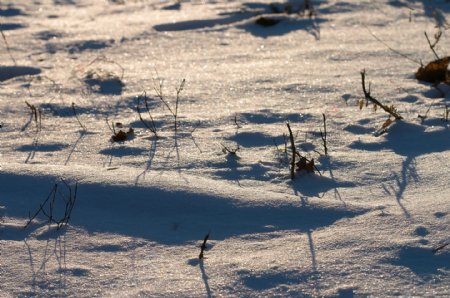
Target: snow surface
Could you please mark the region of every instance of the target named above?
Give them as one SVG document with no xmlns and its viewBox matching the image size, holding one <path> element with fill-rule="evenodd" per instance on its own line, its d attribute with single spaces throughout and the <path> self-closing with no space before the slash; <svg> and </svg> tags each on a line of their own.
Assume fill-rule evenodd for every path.
<svg viewBox="0 0 450 298">
<path fill-rule="evenodd" d="M 395 50 L 425 63 L 435 59 L 422 32 L 434 35 L 437 23 L 443 27 L 450 12 L 450 2 L 441 0 L 350 1 L 312 0 L 316 15 L 312 18 L 295 14 L 272 14 L 270 1 L 169 1 L 17 0 L 0 2 L 1 23 L 14 63 L 3 39 L 0 64 L 0 297 L 281 297 L 450 296 L 450 253 L 447 247 L 433 254 L 432 249 L 449 241 L 450 216 L 449 197 L 450 136 L 449 123 L 441 120 L 450 97 L 449 87 L 420 83 L 413 77 L 418 65 L 388 49 L 374 35 Z M 69 225 L 57 230 L 41 214 L 24 230 L 29 215 L 37 211 L 57 182 L 59 186 L 58 199 L 66 196 L 68 191 L 61 179 L 78 192 Z M 385 135 L 373 136 L 388 117 L 383 111 L 357 107 L 363 97 L 360 72 L 364 68 L 373 96 L 388 105 L 394 104 L 405 119 L 394 123 Z M 293 182 L 289 176 L 286 120 L 293 128 L 297 147 L 307 158 L 314 158 L 320 173 L 299 173 Z M 158 139 L 145 127 L 136 111 L 137 97 L 147 91 L 149 107 L 157 129 Z M 175 106 L 176 90 L 184 78 L 187 82 L 179 97 L 177 134 L 171 112 L 158 98 L 154 89 L 164 79 L 163 93 L 172 110 Z M 112 133 L 108 125 L 112 122 L 134 127 L 134 136 L 125 142 L 111 142 Z M 327 118 L 329 156 L 324 156 L 321 138 L 322 112 Z M 450 44 L 446 31 L 435 50 L 442 57 L 446 55 Z M 273 27 L 263 27 L 254 23 L 261 15 L 281 21 Z M 41 130 L 25 101 L 42 111 Z M 203 238 L 210 232 L 204 259 L 198 259 Z M 142 117 L 149 123 L 150 119 L 141 102 Z M 431 104 L 426 120 L 420 121 L 418 114 L 424 115 Z M 81 125 L 73 114 L 72 102 Z"/>
</svg>

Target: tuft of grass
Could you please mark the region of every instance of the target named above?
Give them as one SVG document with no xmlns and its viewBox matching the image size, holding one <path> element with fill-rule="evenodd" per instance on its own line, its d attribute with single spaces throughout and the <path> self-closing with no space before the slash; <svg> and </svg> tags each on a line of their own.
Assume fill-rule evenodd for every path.
<svg viewBox="0 0 450 298">
<path fill-rule="evenodd" d="M 137 96 L 137 104 L 136 108 L 139 118 L 146 128 L 147 128 L 156 136 L 154 137 L 158 137 L 157 130 L 154 120 L 150 112 L 150 109 L 148 103 L 149 98 L 146 93 L 146 91 L 142 91 L 144 92 L 139 96 Z M 144 105 L 150 120 L 150 123 L 144 120 L 141 111 L 141 107 L 140 109 L 141 102 L 144 102 Z"/>
<path fill-rule="evenodd" d="M 48 225 L 56 224 L 57 230 L 67 225 L 70 219 L 77 197 L 77 193 L 78 185 L 76 182 L 74 186 L 68 185 L 65 181 L 61 179 L 62 182 L 66 188 L 66 191 L 60 191 L 58 183 L 54 185 L 46 199 L 40 205 L 36 212 L 35 211 L 32 215 L 29 211 L 29 219 L 23 228 L 25 229 L 32 223 L 34 219 L 40 215 L 42 215 L 46 218 Z M 57 205 L 64 205 L 64 212 L 58 216 L 56 211 Z"/>
</svg>

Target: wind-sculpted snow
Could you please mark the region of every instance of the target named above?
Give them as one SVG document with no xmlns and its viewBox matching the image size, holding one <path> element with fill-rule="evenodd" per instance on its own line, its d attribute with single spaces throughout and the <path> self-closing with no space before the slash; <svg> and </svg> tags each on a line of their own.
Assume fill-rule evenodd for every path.
<svg viewBox="0 0 450 298">
<path fill-rule="evenodd" d="M 450 210 L 448 206 L 450 154 L 449 107 L 450 87 L 441 68 L 438 83 L 432 84 L 416 80 L 417 69 L 448 55 L 448 23 L 450 3 L 444 0 L 424 1 L 337 1 L 319 0 L 282 2 L 111 0 L 50 0 L 34 1 L 19 0 L 1 2 L 0 112 L 0 297 L 331 297 L 450 296 L 449 253 Z M 367 93 L 382 104 L 375 106 L 365 100 Z M 393 122 L 388 113 L 394 111 L 403 118 Z M 365 72 L 366 94 L 362 91 L 361 72 Z"/>
</svg>

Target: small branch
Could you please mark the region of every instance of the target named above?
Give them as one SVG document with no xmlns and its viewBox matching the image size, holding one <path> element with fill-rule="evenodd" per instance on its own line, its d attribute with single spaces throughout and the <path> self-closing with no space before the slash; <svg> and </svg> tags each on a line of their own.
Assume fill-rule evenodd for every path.
<svg viewBox="0 0 450 298">
<path fill-rule="evenodd" d="M 143 95 L 137 97 L 137 107 L 136 107 L 139 118 L 146 128 L 147 128 L 157 137 L 158 137 L 157 133 L 157 129 L 153 118 L 150 112 L 150 110 L 148 104 L 148 98 L 146 94 L 146 91 L 143 91 Z M 151 122 L 151 125 L 148 124 L 147 121 L 144 120 L 141 113 L 140 108 L 141 96 L 144 100 L 144 103 Z"/>
<path fill-rule="evenodd" d="M 63 179 L 62 181 L 66 186 L 68 191 L 68 195 L 66 196 L 62 193 L 58 191 L 58 184 L 55 184 L 47 197 L 42 204 L 40 204 L 38 209 L 32 216 L 29 212 L 29 219 L 25 225 L 24 229 L 28 227 L 35 218 L 40 214 L 47 218 L 47 224 L 55 224 L 57 225 L 56 229 L 58 230 L 64 226 L 67 225 L 70 219 L 72 211 L 76 201 L 77 195 L 77 182 L 74 187 L 74 191 L 72 193 L 72 187 L 67 184 Z M 54 215 L 57 197 L 65 203 L 64 214 L 58 220 Z"/>
<path fill-rule="evenodd" d="M 425 114 L 424 115 L 420 115 L 419 113 L 418 118 L 420 118 L 422 122 L 426 119 L 427 119 L 429 111 L 430 111 L 432 106 L 434 103 L 432 102 L 429 106 Z"/>
<path fill-rule="evenodd" d="M 158 87 L 154 86 L 154 89 L 158 97 L 166 107 L 172 115 L 174 118 L 174 128 L 175 134 L 177 133 L 178 123 L 178 116 L 179 98 L 180 94 L 183 90 L 184 89 L 186 80 L 184 79 L 183 79 L 180 84 L 178 88 L 176 88 L 176 96 L 175 107 L 173 110 L 169 103 L 165 98 L 163 94 L 162 87 L 163 89 L 163 80 L 159 80 L 159 85 Z"/>
<path fill-rule="evenodd" d="M 445 243 L 435 248 L 434 247 L 432 251 L 433 253 L 434 254 L 448 246 L 450 243 L 450 242 L 446 242 L 448 243 Z"/>
<path fill-rule="evenodd" d="M 239 143 L 235 149 L 231 149 L 223 144 L 220 145 L 223 147 L 223 152 L 226 153 L 236 156 L 238 151 L 240 150 L 240 148 Z"/>
<path fill-rule="evenodd" d="M 381 43 L 390 50 L 398 55 L 399 55 L 404 58 L 422 66 L 423 66 L 422 62 L 418 60 L 414 59 L 399 51 L 394 49 L 378 37 L 372 32 L 370 30 L 367 26 L 366 28 L 372 37 L 373 37 L 378 41 Z"/>
<path fill-rule="evenodd" d="M 78 123 L 82 129 L 83 131 L 87 132 L 87 128 L 82 124 L 76 112 L 75 105 L 74 101 L 73 103 L 72 101 L 72 105 L 71 105 L 74 116 L 75 116 Z"/>
<path fill-rule="evenodd" d="M 449 120 L 450 108 L 446 105 L 445 104 L 445 109 L 444 114 L 442 120 L 448 122 Z"/>
<path fill-rule="evenodd" d="M 30 108 L 31 112 L 31 119 L 34 119 L 36 126 L 38 132 L 41 131 L 42 123 L 42 112 L 39 108 L 38 110 L 35 105 L 28 103 L 30 102 L 25 101 L 26 105 Z"/>
<path fill-rule="evenodd" d="M 238 129 L 242 128 L 242 126 L 238 124 L 237 115 L 238 114 L 235 114 L 234 119 L 234 124 L 236 127 L 236 129 Z"/>
<path fill-rule="evenodd" d="M 435 35 L 435 40 L 433 44 L 431 42 L 426 31 L 425 30 L 424 34 L 427 40 L 429 46 L 431 50 L 435 56 L 438 61 L 440 58 L 437 54 L 434 48 L 436 48 L 435 47 L 439 41 L 442 34 L 442 32 L 440 29 Z"/>
<path fill-rule="evenodd" d="M 0 29 L 0 33 L 4 41 L 6 49 L 9 55 L 15 66 L 17 66 L 17 63 L 12 54 L 8 43 L 5 35 L 3 31 L 3 30 Z"/>
<path fill-rule="evenodd" d="M 400 120 L 404 118 L 398 114 L 396 110 L 393 106 L 389 107 L 386 106 L 370 95 L 370 88 L 369 86 L 369 91 L 366 90 L 365 79 L 365 70 L 361 71 L 362 87 L 364 93 L 365 99 L 372 102 L 374 104 L 378 106 L 395 118 L 396 120 Z"/>
<path fill-rule="evenodd" d="M 25 230 L 31 223 L 41 212 L 46 216 L 49 218 L 51 217 L 45 212 L 44 207 L 50 199 L 51 198 L 53 197 L 53 201 L 56 194 L 57 188 L 57 184 L 55 184 L 55 185 L 52 189 L 47 197 L 41 205 L 40 203 L 40 206 L 36 212 L 31 216 L 31 214 L 29 211 L 29 219 L 24 227 Z"/>
<path fill-rule="evenodd" d="M 295 179 L 295 171 L 296 161 L 295 163 L 296 150 L 293 133 L 292 132 L 289 122 L 286 122 L 287 127 L 289 132 L 289 137 L 291 145 L 292 155 L 291 162 L 290 173 L 291 179 Z"/>
<path fill-rule="evenodd" d="M 328 154 L 327 141 L 327 135 L 326 120 L 326 116 L 323 112 L 322 117 L 323 115 L 323 121 L 324 131 L 320 130 L 321 137 L 323 142 L 325 156 L 329 155 Z"/>
<path fill-rule="evenodd" d="M 178 124 L 177 119 L 179 103 L 179 96 L 182 91 L 183 91 L 185 84 L 186 80 L 183 78 L 182 82 L 181 82 L 179 87 L 176 90 L 176 99 L 175 108 L 174 121 L 174 125 L 175 133 L 177 132 L 177 128 Z"/>
<path fill-rule="evenodd" d="M 201 251 L 199 255 L 199 259 L 203 259 L 204 257 L 204 252 L 206 249 L 206 245 L 208 238 L 209 240 L 210 232 L 208 232 L 208 233 L 204 238 L 202 245 L 200 246 L 201 250 Z"/>
</svg>

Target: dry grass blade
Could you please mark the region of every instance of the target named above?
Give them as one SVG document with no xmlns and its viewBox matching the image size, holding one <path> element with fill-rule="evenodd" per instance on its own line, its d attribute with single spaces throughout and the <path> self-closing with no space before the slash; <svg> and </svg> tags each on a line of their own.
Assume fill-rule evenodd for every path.
<svg viewBox="0 0 450 298">
<path fill-rule="evenodd" d="M 204 257 L 204 252 L 206 249 L 206 243 L 209 238 L 210 234 L 209 232 L 204 238 L 202 245 L 200 246 L 201 250 L 200 254 L 199 255 L 199 259 L 203 259 Z"/>
<path fill-rule="evenodd" d="M 17 66 L 17 63 L 12 54 L 7 40 L 5 35 L 3 31 L 3 30 L 0 29 L 0 33 L 2 37 L 5 44 L 6 49 L 9 55 L 15 66 Z"/>
<path fill-rule="evenodd" d="M 398 114 L 394 106 L 389 107 L 383 104 L 379 101 L 370 95 L 370 87 L 368 91 L 366 88 L 365 79 L 365 70 L 361 71 L 362 87 L 364 94 L 366 100 L 371 102 L 377 106 L 381 108 L 392 116 L 397 120 L 400 120 L 404 118 Z"/>
<path fill-rule="evenodd" d="M 295 179 L 295 175 L 296 157 L 297 150 L 296 150 L 294 138 L 289 122 L 286 123 L 289 133 L 289 138 L 291 145 L 292 155 L 290 169 L 290 175 L 291 179 Z"/>
</svg>

